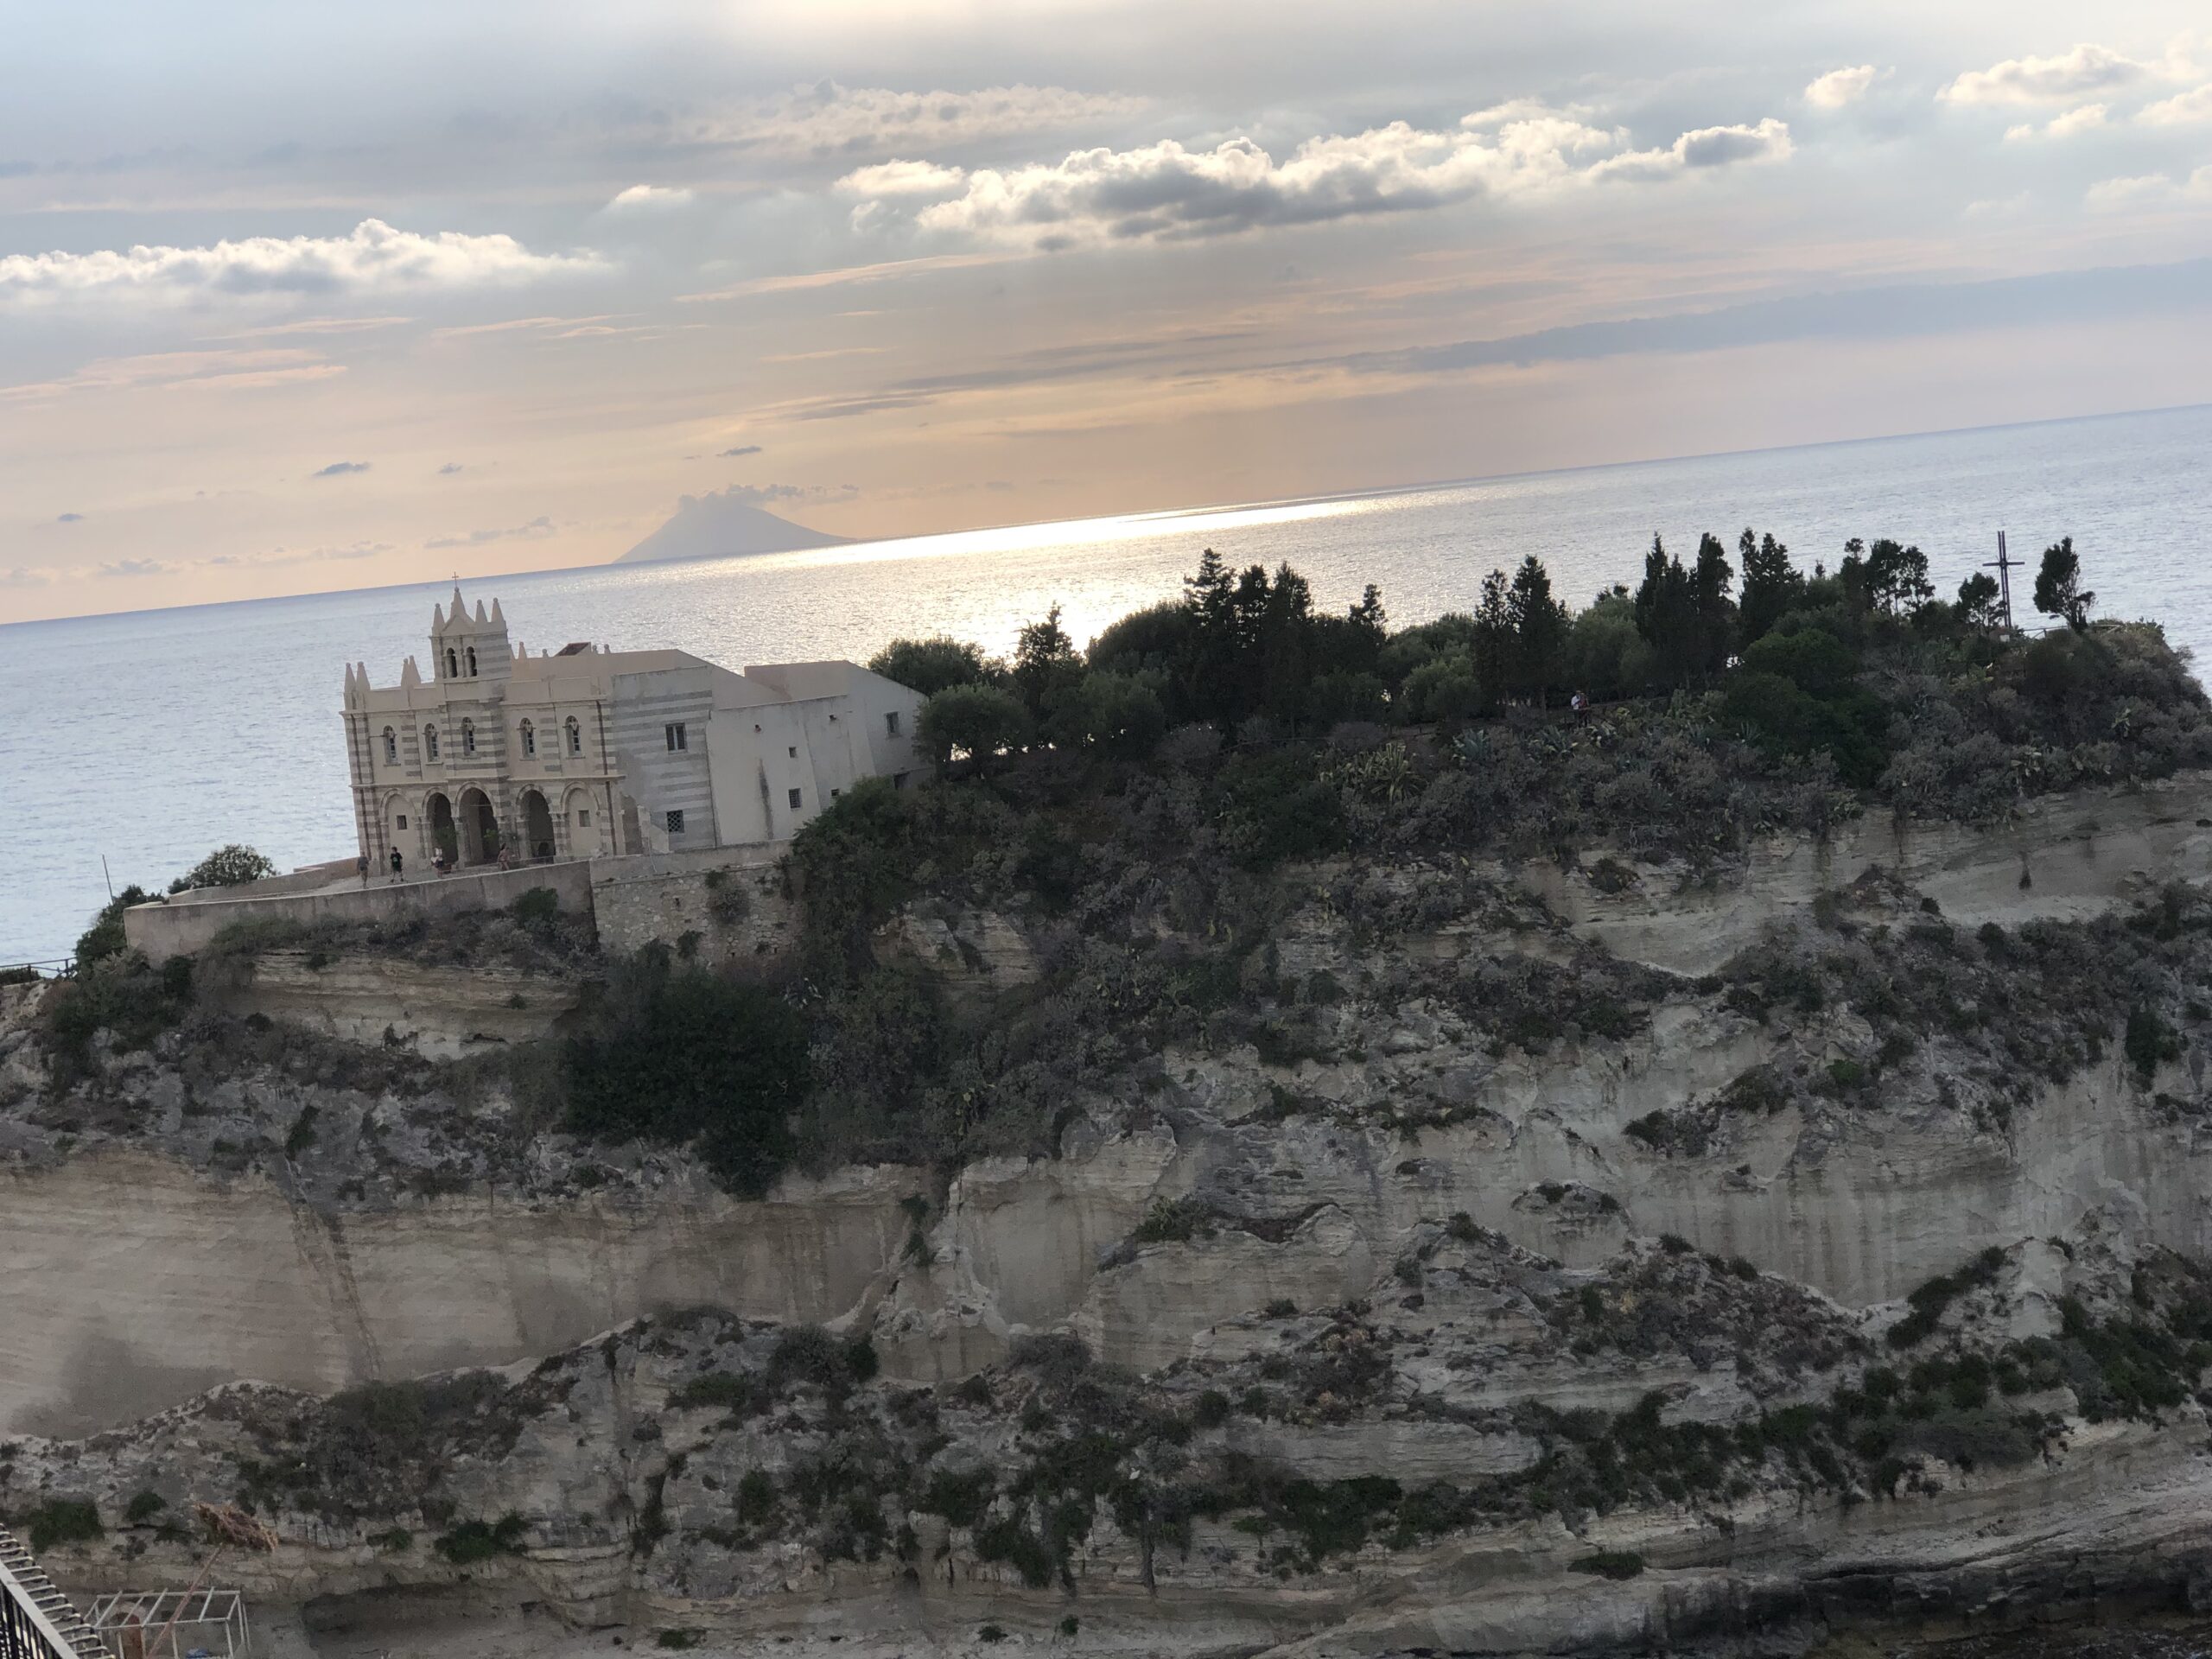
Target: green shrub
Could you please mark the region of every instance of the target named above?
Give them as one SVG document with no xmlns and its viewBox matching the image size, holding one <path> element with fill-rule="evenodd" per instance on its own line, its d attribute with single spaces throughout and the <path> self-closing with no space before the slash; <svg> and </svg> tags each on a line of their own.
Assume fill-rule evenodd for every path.
<svg viewBox="0 0 2212 1659">
<path fill-rule="evenodd" d="M 1018 1518 L 1006 1517 L 976 1530 L 974 1543 L 977 1556 L 984 1561 L 1003 1562 L 1014 1567 L 1029 1588 L 1040 1589 L 1050 1586 L 1058 1564 L 1058 1557 L 1049 1547 Z"/>
<path fill-rule="evenodd" d="M 942 1516 L 951 1527 L 973 1529 L 983 1520 L 995 1491 L 995 1479 L 988 1470 L 933 1472 L 918 1506 L 924 1511 Z"/>
<path fill-rule="evenodd" d="M 694 1631 L 683 1629 L 663 1629 L 656 1633 L 656 1646 L 664 1649 L 680 1650 L 690 1649 L 698 1645 L 698 1637 Z"/>
<path fill-rule="evenodd" d="M 711 1372 L 689 1379 L 669 1395 L 668 1404 L 673 1409 L 717 1408 L 737 1413 L 745 1412 L 756 1400 L 756 1387 L 752 1378 L 744 1373 Z"/>
<path fill-rule="evenodd" d="M 42 1503 L 26 1517 L 24 1526 L 30 1548 L 35 1554 L 65 1545 L 92 1541 L 104 1536 L 104 1529 L 96 1505 L 87 1499 L 54 1498 Z"/>
<path fill-rule="evenodd" d="M 551 887 L 533 887 L 517 896 L 507 908 L 518 924 L 536 930 L 549 927 L 557 920 L 560 911 L 558 895 Z"/>
<path fill-rule="evenodd" d="M 570 1039 L 563 1056 L 569 1128 L 610 1142 L 634 1138 L 696 1142 L 702 1158 L 728 1187 L 743 1196 L 760 1196 L 789 1163 L 794 1142 L 785 1115 L 806 1089 L 807 1028 L 792 1007 L 766 987 L 739 982 L 698 969 L 675 967 L 666 951 L 651 949 L 612 977 L 588 1033 Z"/>
<path fill-rule="evenodd" d="M 130 1498 L 126 1507 L 125 1518 L 127 1523 L 133 1526 L 143 1525 L 164 1511 L 168 1507 L 166 1501 L 159 1493 L 149 1489 L 142 1489 Z"/>
<path fill-rule="evenodd" d="M 1211 1236 L 1213 1210 L 1205 1201 L 1192 1195 L 1179 1199 L 1156 1198 L 1129 1237 L 1135 1243 L 1185 1242 L 1203 1235 Z"/>
<path fill-rule="evenodd" d="M 2148 1006 L 2139 1002 L 2129 1010 L 2125 1027 L 2124 1052 L 2142 1082 L 2147 1086 L 2160 1064 L 2172 1062 L 2181 1057 L 2181 1047 L 2177 1034 Z"/>
<path fill-rule="evenodd" d="M 170 892 L 243 885 L 274 875 L 277 872 L 274 861 L 250 847 L 234 842 L 210 853 L 194 867 L 171 884 Z"/>
<path fill-rule="evenodd" d="M 1618 1580 L 1630 1580 L 1641 1575 L 1645 1569 L 1645 1563 L 1639 1553 L 1621 1551 L 1599 1551 L 1570 1563 L 1571 1570 Z"/>
<path fill-rule="evenodd" d="M 462 1522 L 440 1535 L 434 1542 L 438 1554 L 453 1565 L 467 1565 L 486 1561 L 501 1554 L 522 1554 L 525 1524 L 519 1516 L 511 1512 L 492 1524 L 474 1520 Z"/>
</svg>

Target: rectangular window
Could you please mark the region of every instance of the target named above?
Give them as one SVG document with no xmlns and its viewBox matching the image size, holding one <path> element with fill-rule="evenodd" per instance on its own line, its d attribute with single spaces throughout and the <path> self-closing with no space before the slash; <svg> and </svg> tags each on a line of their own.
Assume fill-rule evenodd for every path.
<svg viewBox="0 0 2212 1659">
<path fill-rule="evenodd" d="M 904 789 L 906 785 L 908 774 L 904 772 L 894 773 L 893 779 L 894 789 Z"/>
<path fill-rule="evenodd" d="M 664 736 L 667 751 L 671 752 L 680 752 L 687 749 L 686 728 L 684 722 L 673 722 L 664 726 Z"/>
<path fill-rule="evenodd" d="M 802 807 L 802 791 L 797 787 L 788 791 L 789 806 L 795 810 Z"/>
<path fill-rule="evenodd" d="M 577 827 L 588 827 L 590 823 L 590 812 L 588 809 L 579 808 L 575 814 L 575 820 Z"/>
<path fill-rule="evenodd" d="M 900 726 L 899 714 L 896 711 L 887 711 L 885 717 L 887 734 L 895 738 L 899 734 Z"/>
<path fill-rule="evenodd" d="M 833 800 L 839 798 L 842 792 L 840 789 L 833 788 L 831 793 Z"/>
<path fill-rule="evenodd" d="M 787 757 L 796 760 L 798 752 L 795 746 L 787 747 Z"/>
<path fill-rule="evenodd" d="M 667 832 L 672 836 L 684 833 L 684 812 L 681 810 L 671 810 L 665 813 L 665 823 Z"/>
<path fill-rule="evenodd" d="M 397 828 L 401 830 L 408 829 L 408 818 L 406 814 L 401 814 L 397 816 Z"/>
</svg>

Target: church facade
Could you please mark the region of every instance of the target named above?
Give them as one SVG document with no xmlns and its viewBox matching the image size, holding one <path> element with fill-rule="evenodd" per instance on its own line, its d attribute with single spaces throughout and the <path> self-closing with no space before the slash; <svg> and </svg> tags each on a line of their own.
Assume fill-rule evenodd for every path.
<svg viewBox="0 0 2212 1659">
<path fill-rule="evenodd" d="M 396 849 L 410 875 L 434 867 L 683 850 L 782 841 L 862 778 L 882 776 L 901 784 L 922 764 L 913 742 L 921 698 L 910 690 L 844 660 L 751 666 L 738 673 L 678 650 L 614 651 L 580 641 L 537 656 L 511 642 L 499 601 L 469 609 L 456 587 L 450 607 L 434 607 L 428 677 L 410 656 L 394 685 L 374 686 L 363 664 L 346 668 L 342 713 L 360 854 L 382 870 Z"/>
</svg>

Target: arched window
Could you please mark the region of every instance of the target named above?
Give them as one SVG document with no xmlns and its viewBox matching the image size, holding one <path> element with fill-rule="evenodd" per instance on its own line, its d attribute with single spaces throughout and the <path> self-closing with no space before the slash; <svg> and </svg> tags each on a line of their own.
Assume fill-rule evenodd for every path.
<svg viewBox="0 0 2212 1659">
<path fill-rule="evenodd" d="M 527 757 L 534 757 L 536 753 L 536 744 L 534 727 L 531 721 L 526 719 L 520 723 L 519 733 L 522 752 Z"/>
<path fill-rule="evenodd" d="M 464 719 L 461 723 L 461 741 L 464 755 L 473 755 L 476 751 L 475 734 L 472 720 Z"/>
<path fill-rule="evenodd" d="M 385 758 L 387 764 L 396 764 L 398 757 L 396 733 L 392 728 L 386 727 L 382 733 Z"/>
<path fill-rule="evenodd" d="M 467 674 L 471 677 L 478 677 L 478 670 L 477 653 L 472 645 L 467 651 Z"/>
<path fill-rule="evenodd" d="M 428 760 L 435 761 L 440 758 L 438 734 L 435 726 L 426 726 L 423 732 L 425 752 Z"/>
<path fill-rule="evenodd" d="M 460 677 L 457 655 L 454 650 L 449 647 L 446 652 L 447 672 L 448 679 Z"/>
<path fill-rule="evenodd" d="M 582 736 L 580 722 L 572 715 L 566 721 L 565 727 L 568 753 L 573 756 L 582 755 Z"/>
</svg>

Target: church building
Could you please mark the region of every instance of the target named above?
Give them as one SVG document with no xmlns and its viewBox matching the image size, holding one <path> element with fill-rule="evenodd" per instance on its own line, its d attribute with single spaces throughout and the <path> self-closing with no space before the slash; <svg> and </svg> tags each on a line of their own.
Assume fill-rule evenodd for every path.
<svg viewBox="0 0 2212 1659">
<path fill-rule="evenodd" d="M 513 861 L 705 849 L 785 840 L 860 779 L 883 776 L 902 785 L 921 763 L 914 745 L 919 694 L 846 660 L 753 666 L 737 673 L 677 649 L 617 651 L 581 641 L 536 655 L 512 645 L 498 601 L 469 611 L 456 586 L 450 607 L 435 607 L 428 679 L 410 656 L 394 686 L 375 687 L 359 663 L 346 669 L 343 714 L 360 852 L 381 870 L 396 847 L 411 875 L 439 860 L 467 867 L 497 862 L 504 848 Z"/>
</svg>

